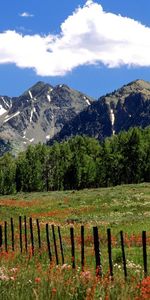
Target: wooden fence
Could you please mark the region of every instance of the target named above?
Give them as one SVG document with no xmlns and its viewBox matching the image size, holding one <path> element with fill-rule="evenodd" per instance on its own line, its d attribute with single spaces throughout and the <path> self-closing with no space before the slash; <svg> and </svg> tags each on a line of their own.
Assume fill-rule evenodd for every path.
<svg viewBox="0 0 150 300">
<path fill-rule="evenodd" d="M 51 225 L 47 223 L 45 226 L 46 240 L 47 248 L 47 252 L 50 263 L 53 261 L 53 258 L 50 239 L 50 225 L 51 227 L 52 236 L 51 238 L 53 242 L 55 261 L 57 265 L 60 264 L 58 254 L 57 243 L 59 243 L 61 256 L 61 264 L 65 263 L 64 251 L 61 232 L 61 228 L 58 226 Z M 34 240 L 35 236 L 33 229 L 33 221 L 30 216 L 28 224 L 29 226 L 29 233 L 27 227 L 27 219 L 25 215 L 23 219 L 23 217 L 19 216 L 19 246 L 21 254 L 24 250 L 28 255 L 29 247 L 29 243 L 31 246 L 31 255 L 34 256 L 35 254 L 35 244 Z M 12 217 L 10 220 L 10 235 L 11 239 L 9 242 L 10 247 L 8 247 L 8 222 L 5 221 L 4 224 L 0 224 L 0 257 L 2 252 L 2 248 L 5 252 L 11 251 L 15 251 L 16 247 L 14 229 L 14 221 Z M 100 237 L 98 231 L 98 227 L 94 225 L 93 230 L 93 244 L 95 259 L 95 267 L 96 275 L 101 277 L 103 274 L 102 269 L 101 256 L 101 252 Z M 114 268 L 112 256 L 112 241 L 111 230 L 109 227 L 107 230 L 107 238 L 108 258 L 109 270 L 109 274 L 113 279 L 114 272 Z M 146 277 L 148 273 L 147 262 L 147 242 L 146 231 L 142 231 L 142 237 L 141 235 L 142 242 L 143 262 L 143 266 L 144 276 Z M 73 226 L 70 226 L 70 245 L 72 268 L 74 269 L 76 268 L 75 245 L 75 231 Z M 125 280 L 128 276 L 125 250 L 124 235 L 123 231 L 120 231 L 120 242 L 122 258 L 122 264 Z M 84 241 L 85 233 L 85 229 L 82 224 L 81 229 L 81 267 L 82 271 L 84 271 L 85 263 L 85 239 Z M 37 243 L 36 247 L 40 250 L 39 253 L 42 253 L 41 232 L 40 223 L 38 219 L 36 219 L 37 233 Z M 55 231 L 58 230 L 58 241 L 56 241 Z"/>
</svg>

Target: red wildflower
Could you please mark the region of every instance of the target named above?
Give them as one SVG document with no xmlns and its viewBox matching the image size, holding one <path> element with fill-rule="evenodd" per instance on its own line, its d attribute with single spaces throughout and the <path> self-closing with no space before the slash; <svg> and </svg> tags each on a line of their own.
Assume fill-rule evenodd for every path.
<svg viewBox="0 0 150 300">
<path fill-rule="evenodd" d="M 35 283 L 40 283 L 41 282 L 41 278 L 40 277 L 36 277 L 35 279 Z"/>
</svg>

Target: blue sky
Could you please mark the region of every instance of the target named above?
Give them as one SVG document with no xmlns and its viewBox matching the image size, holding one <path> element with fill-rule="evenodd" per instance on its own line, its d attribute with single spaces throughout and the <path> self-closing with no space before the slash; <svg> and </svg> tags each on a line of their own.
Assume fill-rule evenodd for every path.
<svg viewBox="0 0 150 300">
<path fill-rule="evenodd" d="M 87 94 L 96 98 L 108 92 L 110 92 L 135 79 L 142 79 L 150 81 L 150 19 L 149 15 L 150 7 L 150 0 L 99 0 L 95 1 L 67 0 L 20 0 L 6 0 L 1 2 L 0 19 L 0 95 L 4 95 L 15 96 L 19 95 L 36 82 L 40 80 L 47 82 L 53 85 L 64 83 Z"/>
</svg>

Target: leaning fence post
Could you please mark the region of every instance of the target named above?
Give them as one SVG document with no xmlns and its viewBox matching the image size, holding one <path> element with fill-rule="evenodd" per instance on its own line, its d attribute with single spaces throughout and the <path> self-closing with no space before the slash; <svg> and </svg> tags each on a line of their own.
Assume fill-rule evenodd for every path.
<svg viewBox="0 0 150 300">
<path fill-rule="evenodd" d="M 33 257 L 34 255 L 34 242 L 33 229 L 32 219 L 31 216 L 29 220 L 30 226 L 30 232 L 31 242 L 32 252 Z"/>
<path fill-rule="evenodd" d="M 13 218 L 11 218 L 11 230 L 12 244 L 12 251 L 14 251 L 14 227 Z"/>
<path fill-rule="evenodd" d="M 96 262 L 96 275 L 101 277 L 102 275 L 102 267 L 101 263 L 100 250 L 100 245 L 98 233 L 98 229 L 97 226 L 95 227 L 93 227 L 94 243 L 95 256 Z"/>
<path fill-rule="evenodd" d="M 72 260 L 72 268 L 75 269 L 75 250 L 74 235 L 74 229 L 72 226 L 70 229 L 71 246 L 71 250 Z"/>
<path fill-rule="evenodd" d="M 125 280 L 127 277 L 127 273 L 126 260 L 125 253 L 124 244 L 123 231 L 120 231 L 121 243 L 122 255 L 123 265 Z"/>
<path fill-rule="evenodd" d="M 147 274 L 147 256 L 146 241 L 146 231 L 142 231 L 142 238 L 143 252 L 143 257 L 144 271 L 144 275 L 146 278 Z"/>
<path fill-rule="evenodd" d="M 81 266 L 83 272 L 84 270 L 84 259 L 85 261 L 84 252 L 84 227 L 82 224 L 81 229 Z"/>
<path fill-rule="evenodd" d="M 48 223 L 47 225 L 46 223 L 46 237 L 47 241 L 48 253 L 50 261 L 51 263 L 52 261 L 52 255 L 50 245 L 49 231 Z"/>
<path fill-rule="evenodd" d="M 112 245 L 111 234 L 111 230 L 109 227 L 107 230 L 108 245 L 108 249 L 109 263 L 110 276 L 113 277 L 113 269 L 112 254 Z"/>
<path fill-rule="evenodd" d="M 27 254 L 28 250 L 28 245 L 27 242 L 28 244 L 27 239 L 27 227 L 26 216 L 24 216 L 24 224 L 25 238 L 25 249 Z"/>
<path fill-rule="evenodd" d="M 56 262 L 57 266 L 59 264 L 58 255 L 57 248 L 56 239 L 54 226 L 52 223 L 52 230 L 53 236 L 54 246 L 55 252 Z"/>
<path fill-rule="evenodd" d="M 61 254 L 62 260 L 62 264 L 64 264 L 64 257 L 63 248 L 61 234 L 60 228 L 58 225 L 58 231 L 60 246 Z"/>
<path fill-rule="evenodd" d="M 4 229 L 5 243 L 5 251 L 8 252 L 8 248 L 7 237 L 7 223 L 5 220 L 4 225 Z"/>
<path fill-rule="evenodd" d="M 41 250 L 41 241 L 40 228 L 39 220 L 37 218 L 36 220 L 37 226 L 38 236 L 38 240 L 39 250 Z"/>
<path fill-rule="evenodd" d="M 20 215 L 19 217 L 19 229 L 20 243 L 20 250 L 22 254 L 22 219 Z"/>
<path fill-rule="evenodd" d="M 3 243 L 2 229 L 2 225 L 0 225 L 0 251 Z"/>
</svg>

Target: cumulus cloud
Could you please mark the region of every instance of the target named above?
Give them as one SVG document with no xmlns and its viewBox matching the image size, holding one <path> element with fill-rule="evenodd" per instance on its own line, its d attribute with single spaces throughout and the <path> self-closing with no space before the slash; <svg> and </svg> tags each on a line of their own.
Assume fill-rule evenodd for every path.
<svg viewBox="0 0 150 300">
<path fill-rule="evenodd" d="M 101 5 L 91 0 L 88 0 L 84 6 L 77 9 L 61 24 L 59 35 L 23 35 L 14 31 L 9 30 L 0 34 L 0 64 L 13 63 L 22 68 L 33 68 L 38 75 L 45 76 L 51 76 L 64 75 L 76 67 L 84 65 L 95 65 L 102 64 L 110 68 L 119 67 L 124 65 L 131 66 L 150 66 L 150 28 L 143 25 L 139 22 L 132 19 L 104 11 Z"/>
<path fill-rule="evenodd" d="M 23 12 L 18 15 L 21 17 L 26 17 L 24 18 L 30 17 L 34 17 L 34 15 L 28 12 Z"/>
</svg>

